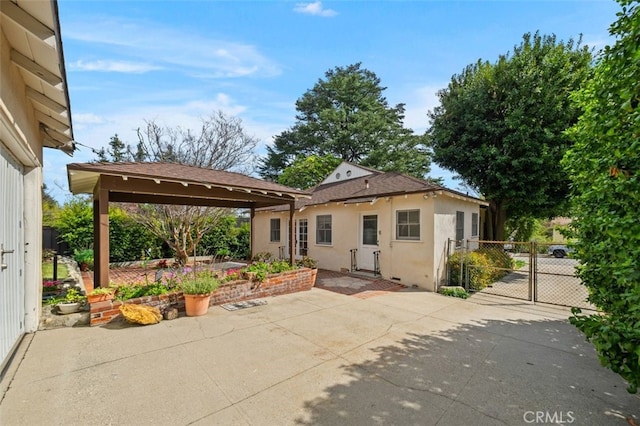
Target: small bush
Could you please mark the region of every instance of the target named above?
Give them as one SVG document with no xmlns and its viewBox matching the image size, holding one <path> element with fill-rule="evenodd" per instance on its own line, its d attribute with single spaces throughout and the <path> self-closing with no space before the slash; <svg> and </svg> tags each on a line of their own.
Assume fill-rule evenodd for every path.
<svg viewBox="0 0 640 426">
<path fill-rule="evenodd" d="M 450 287 L 442 287 L 438 290 L 438 294 L 439 293 L 446 296 L 462 298 L 465 299 L 469 297 L 469 294 L 462 288 L 457 286 L 454 286 Z"/>
<path fill-rule="evenodd" d="M 205 270 L 197 272 L 195 275 L 184 278 L 180 284 L 180 288 L 184 294 L 196 295 L 205 294 L 209 294 L 218 287 L 220 283 L 213 272 Z"/>
<path fill-rule="evenodd" d="M 74 250 L 74 259 L 78 264 L 81 270 L 93 270 L 94 263 L 93 250 L 91 249 L 84 249 L 80 250 Z"/>
<path fill-rule="evenodd" d="M 469 277 L 468 278 L 469 288 L 475 290 L 481 290 L 493 282 L 493 275 L 495 271 L 495 267 L 486 255 L 487 254 L 477 251 L 473 251 L 465 255 L 464 262 L 467 267 L 463 268 L 462 285 L 468 280 L 466 274 L 468 270 Z M 450 270 L 450 279 L 449 283 L 452 285 L 458 285 L 460 276 L 460 263 L 463 259 L 463 254 L 459 252 L 450 256 L 449 264 Z"/>
<path fill-rule="evenodd" d="M 476 252 L 483 253 L 491 264 L 491 281 L 493 282 L 498 280 L 511 271 L 514 266 L 514 262 L 510 255 L 501 248 L 500 249 L 483 247 Z"/>
</svg>

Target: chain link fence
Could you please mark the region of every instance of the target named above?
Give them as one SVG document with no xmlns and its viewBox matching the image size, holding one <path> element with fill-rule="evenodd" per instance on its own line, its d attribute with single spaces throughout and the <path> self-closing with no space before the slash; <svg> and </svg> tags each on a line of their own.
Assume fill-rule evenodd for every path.
<svg viewBox="0 0 640 426">
<path fill-rule="evenodd" d="M 587 291 L 575 274 L 577 260 L 571 257 L 571 249 L 560 243 L 517 242 L 511 241 L 480 241 L 474 240 L 458 241 L 450 240 L 448 244 L 448 265 L 447 282 L 451 285 L 459 285 L 472 292 L 480 292 L 518 299 L 571 307 L 594 309 L 586 300 L 588 295 Z"/>
</svg>

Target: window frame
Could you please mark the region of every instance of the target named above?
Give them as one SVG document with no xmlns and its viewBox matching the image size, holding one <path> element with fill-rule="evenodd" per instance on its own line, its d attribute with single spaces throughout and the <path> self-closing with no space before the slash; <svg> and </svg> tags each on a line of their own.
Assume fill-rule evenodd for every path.
<svg viewBox="0 0 640 426">
<path fill-rule="evenodd" d="M 478 237 L 479 235 L 479 213 L 475 212 L 472 212 L 471 217 L 471 236 L 474 237 Z"/>
<path fill-rule="evenodd" d="M 270 242 L 274 243 L 277 242 L 281 242 L 281 222 L 282 224 L 281 218 L 270 218 Z M 276 222 L 278 224 L 277 229 L 273 226 Z M 277 239 L 275 239 L 274 235 L 277 231 Z"/>
<path fill-rule="evenodd" d="M 464 240 L 464 227 L 465 229 L 464 222 L 465 218 L 463 217 L 465 216 L 464 211 L 456 211 L 455 228 L 455 239 L 458 243 L 460 246 Z"/>
<path fill-rule="evenodd" d="M 398 241 L 421 241 L 421 209 L 417 209 L 408 209 L 396 210 L 395 221 L 396 219 L 395 234 L 395 239 Z M 417 222 L 411 222 L 410 217 L 410 213 L 417 212 Z M 401 226 L 406 226 L 407 231 L 407 235 L 405 236 L 400 235 L 401 232 L 400 229 Z M 400 217 L 401 213 L 406 213 L 406 222 L 401 222 Z M 417 236 L 413 236 L 411 230 L 414 229 L 414 231 L 417 226 Z"/>
<path fill-rule="evenodd" d="M 333 244 L 332 237 L 332 214 L 326 214 L 322 215 L 316 215 L 316 245 L 322 245 L 329 246 Z M 324 220 L 325 222 L 321 224 L 321 220 Z"/>
</svg>

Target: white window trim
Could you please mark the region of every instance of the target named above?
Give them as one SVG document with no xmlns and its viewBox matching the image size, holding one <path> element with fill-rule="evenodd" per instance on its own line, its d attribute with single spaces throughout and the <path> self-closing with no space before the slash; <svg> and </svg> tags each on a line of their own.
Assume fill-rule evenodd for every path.
<svg viewBox="0 0 640 426">
<path fill-rule="evenodd" d="M 421 209 L 417 209 L 401 209 L 395 210 L 395 228 L 394 237 L 393 241 L 404 242 L 422 242 L 422 232 L 423 234 L 422 225 L 422 220 Z M 419 228 L 419 236 L 416 238 L 409 237 L 403 238 L 399 238 L 398 233 L 398 213 L 403 212 L 412 212 L 417 210 L 418 214 L 418 222 L 417 224 Z"/>
</svg>

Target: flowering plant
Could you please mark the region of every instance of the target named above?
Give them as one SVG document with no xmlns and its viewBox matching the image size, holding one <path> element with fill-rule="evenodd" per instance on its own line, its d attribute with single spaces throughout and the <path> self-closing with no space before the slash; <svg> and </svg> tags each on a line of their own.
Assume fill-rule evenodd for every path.
<svg viewBox="0 0 640 426">
<path fill-rule="evenodd" d="M 227 269 L 229 270 L 225 271 L 223 278 L 222 276 L 222 281 L 225 282 L 233 281 L 241 279 L 242 275 L 242 271 L 239 269 Z"/>
<path fill-rule="evenodd" d="M 43 282 L 43 291 L 48 292 L 52 292 L 60 290 L 60 286 L 61 282 L 60 280 L 52 281 L 54 280 L 47 280 Z"/>
</svg>

